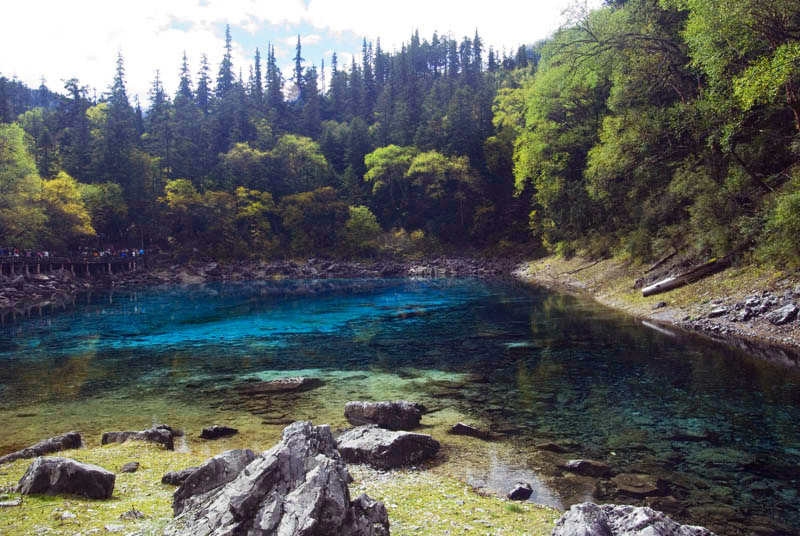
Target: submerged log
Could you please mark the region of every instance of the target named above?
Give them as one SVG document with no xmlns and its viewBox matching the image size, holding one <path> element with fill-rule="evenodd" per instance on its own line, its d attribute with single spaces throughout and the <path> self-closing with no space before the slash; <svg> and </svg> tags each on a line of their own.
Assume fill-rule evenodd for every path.
<svg viewBox="0 0 800 536">
<path fill-rule="evenodd" d="M 642 293 L 643 297 L 659 294 L 694 282 L 698 280 L 711 275 L 728 267 L 730 261 L 727 257 L 722 259 L 715 259 L 704 264 L 677 275 L 669 277 L 642 289 Z"/>
</svg>

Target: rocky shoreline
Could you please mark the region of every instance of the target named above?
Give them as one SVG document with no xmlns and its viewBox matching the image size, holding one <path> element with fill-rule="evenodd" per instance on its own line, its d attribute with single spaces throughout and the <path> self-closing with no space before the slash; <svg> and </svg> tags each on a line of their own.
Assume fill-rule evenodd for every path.
<svg viewBox="0 0 800 536">
<path fill-rule="evenodd" d="M 166 255 L 147 259 L 147 267 L 134 271 L 77 276 L 65 268 L 47 273 L 36 273 L 12 276 L 0 275 L 0 314 L 23 313 L 37 307 L 62 306 L 72 303 L 76 294 L 100 288 L 118 288 L 136 286 L 154 286 L 168 284 L 188 285 L 218 282 L 254 281 L 272 279 L 321 279 L 342 278 L 346 279 L 412 277 L 500 277 L 509 275 L 518 261 L 510 259 L 491 259 L 460 257 L 440 257 L 410 261 L 382 260 L 371 262 L 338 261 L 311 258 L 305 261 L 283 261 L 261 262 L 255 261 L 174 263 Z"/>
<path fill-rule="evenodd" d="M 344 410 L 349 422 L 356 426 L 335 436 L 329 425 L 314 426 L 310 421 L 296 421 L 284 428 L 280 442 L 259 455 L 248 449 L 227 450 L 203 461 L 200 465 L 177 471 L 173 467 L 159 479 L 162 484 L 178 486 L 172 495 L 170 515 L 166 513 L 167 500 L 158 505 L 158 511 L 133 508 L 118 515 L 121 521 L 137 521 L 156 516 L 147 533 L 183 536 L 209 532 L 306 535 L 339 534 L 346 536 L 389 536 L 391 515 L 400 514 L 398 505 L 386 500 L 385 488 L 396 478 L 390 469 L 424 474 L 426 465 L 437 455 L 440 444 L 429 435 L 392 429 L 420 427 L 421 408 L 418 404 L 401 400 L 392 402 L 349 402 Z M 582 534 L 593 536 L 656 535 L 714 536 L 712 532 L 697 526 L 681 525 L 660 512 L 645 507 L 585 504 L 575 505 L 554 524 L 556 513 L 536 505 L 519 506 L 531 495 L 513 496 L 522 485 L 518 484 L 506 499 L 488 497 L 464 487 L 459 494 L 443 493 L 458 514 L 442 518 L 442 497 L 436 498 L 436 517 L 422 514 L 412 505 L 413 520 L 437 532 L 447 526 L 471 534 L 484 528 L 520 529 L 540 535 L 563 536 Z M 16 497 L 0 505 L 19 517 L 36 508 L 37 495 L 66 496 L 73 510 L 85 497 L 97 501 L 142 499 L 130 490 L 129 474 L 154 486 L 159 472 L 152 471 L 153 461 L 132 462 L 100 465 L 87 461 L 87 450 L 72 450 L 81 446 L 80 434 L 72 431 L 68 436 L 75 440 L 65 444 L 63 436 L 41 442 L 8 458 L 8 463 L 37 458 L 27 467 L 16 485 L 8 486 L 5 498 Z M 147 430 L 103 433 L 103 443 L 121 444 L 134 443 L 157 445 L 165 457 L 172 450 L 172 438 L 183 433 L 163 424 Z M 56 510 L 50 520 L 102 525 L 106 533 L 132 529 L 97 517 L 97 507 L 76 514 L 69 510 Z M 429 485 L 420 487 L 417 477 L 408 490 L 410 497 L 390 495 L 391 500 L 416 500 L 421 494 L 426 502 Z M 463 519 L 467 501 L 482 505 L 474 511 L 494 510 L 487 518 Z M 574 459 L 574 466 L 592 464 L 593 469 L 604 468 L 594 462 Z M 365 482 L 383 481 L 366 495 Z M 73 453 L 52 457 L 42 457 L 66 449 Z M 360 476 L 358 486 L 350 472 L 350 467 Z M 397 516 L 400 527 L 406 524 L 406 516 Z M 14 464 L 15 474 L 24 469 L 24 464 Z M 528 521 L 515 514 L 530 513 Z M 501 510 L 512 515 L 502 520 Z M 351 493 L 357 490 L 361 493 L 353 500 Z M 506 520 L 515 524 L 504 528 Z M 412 533 L 422 528 L 415 524 Z"/>
<path fill-rule="evenodd" d="M 724 271 L 694 284 L 665 293 L 645 298 L 640 295 L 643 280 L 637 270 L 613 259 L 598 261 L 576 258 L 568 260 L 549 257 L 544 259 L 523 263 L 513 270 L 513 276 L 520 281 L 588 295 L 601 304 L 637 317 L 650 327 L 675 335 L 670 329 L 675 328 L 701 335 L 739 348 L 753 355 L 793 366 L 800 366 L 800 273 L 754 276 L 746 270 Z"/>
</svg>

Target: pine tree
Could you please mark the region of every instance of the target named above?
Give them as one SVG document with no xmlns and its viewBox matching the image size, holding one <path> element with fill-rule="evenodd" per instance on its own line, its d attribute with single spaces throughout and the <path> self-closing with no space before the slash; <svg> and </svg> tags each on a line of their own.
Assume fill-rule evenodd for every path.
<svg viewBox="0 0 800 536">
<path fill-rule="evenodd" d="M 362 116 L 368 120 L 371 118 L 373 108 L 377 97 L 374 77 L 373 72 L 372 43 L 368 44 L 364 38 L 362 48 L 362 64 L 363 94 L 363 109 Z"/>
<path fill-rule="evenodd" d="M 256 47 L 254 62 L 254 69 L 253 73 L 254 81 L 251 96 L 254 102 L 256 102 L 259 108 L 260 108 L 263 103 L 264 95 L 262 81 L 261 58 L 259 49 Z"/>
<path fill-rule="evenodd" d="M 516 56 L 516 68 L 526 68 L 528 65 L 528 54 L 526 46 L 524 44 L 519 47 Z"/>
<path fill-rule="evenodd" d="M 483 67 L 483 41 L 479 36 L 477 28 L 472 42 L 473 51 L 472 54 L 473 69 L 476 74 L 482 73 Z"/>
<path fill-rule="evenodd" d="M 298 33 L 296 48 L 296 55 L 294 59 L 295 64 L 293 80 L 297 86 L 298 94 L 302 100 L 304 96 L 303 91 L 303 76 L 304 72 L 303 65 L 304 59 L 302 55 L 301 37 Z"/>
<path fill-rule="evenodd" d="M 210 111 L 211 100 L 210 81 L 209 73 L 210 71 L 210 66 L 206 55 L 202 53 L 201 60 L 201 65 L 198 74 L 198 85 L 196 95 L 197 104 L 204 115 L 208 115 Z"/>
<path fill-rule="evenodd" d="M 181 96 L 182 98 L 190 101 L 193 97 L 192 90 L 192 82 L 186 53 L 184 50 L 177 95 Z"/>
<path fill-rule="evenodd" d="M 314 138 L 318 137 L 321 130 L 321 107 L 320 96 L 318 90 L 318 77 L 316 68 L 312 67 L 306 71 L 304 79 L 305 99 L 301 117 L 303 129 L 303 133 L 307 136 Z"/>
<path fill-rule="evenodd" d="M 381 48 L 380 39 L 379 37 L 376 42 L 375 55 L 374 61 L 375 81 L 377 93 L 379 93 L 386 81 L 388 73 L 387 71 L 386 58 Z"/>
<path fill-rule="evenodd" d="M 495 53 L 493 47 L 489 47 L 487 70 L 492 73 L 496 72 L 498 70 L 498 66 Z"/>
<path fill-rule="evenodd" d="M 225 53 L 221 62 L 217 79 L 217 84 L 215 92 L 217 97 L 220 97 L 233 88 L 234 82 L 234 76 L 232 58 L 232 43 L 231 39 L 230 26 L 226 24 L 225 43 Z"/>
<path fill-rule="evenodd" d="M 361 115 L 363 112 L 363 86 L 361 74 L 354 57 L 351 66 L 349 85 L 349 110 L 353 117 Z"/>
<path fill-rule="evenodd" d="M 345 121 L 348 115 L 347 104 L 347 76 L 346 72 L 338 68 L 338 60 L 337 55 L 334 51 L 332 58 L 331 69 L 331 78 L 329 94 L 333 116 L 336 121 Z"/>
<path fill-rule="evenodd" d="M 266 103 L 268 112 L 273 123 L 282 123 L 284 114 L 283 87 L 283 80 L 281 72 L 276 63 L 274 47 L 268 45 L 267 74 Z"/>
<path fill-rule="evenodd" d="M 85 181 L 92 181 L 95 177 L 90 173 L 91 157 L 91 146 L 90 127 L 86 112 L 90 105 L 88 98 L 88 88 L 79 85 L 79 81 L 74 78 L 64 82 L 64 88 L 67 92 L 67 96 L 62 102 L 59 114 L 61 116 L 60 123 L 64 126 L 57 138 L 57 141 L 61 148 L 62 164 L 63 169 L 70 175 Z"/>
<path fill-rule="evenodd" d="M 161 161 L 161 167 L 169 174 L 171 170 L 171 156 L 172 134 L 169 105 L 160 76 L 160 71 L 156 70 L 154 80 L 149 91 L 149 107 L 146 124 L 147 140 L 145 147 L 151 155 L 159 157 Z"/>
</svg>

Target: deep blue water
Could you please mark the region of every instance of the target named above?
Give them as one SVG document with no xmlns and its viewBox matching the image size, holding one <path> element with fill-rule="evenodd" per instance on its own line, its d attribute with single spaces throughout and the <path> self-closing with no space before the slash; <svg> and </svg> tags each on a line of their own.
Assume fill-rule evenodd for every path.
<svg viewBox="0 0 800 536">
<path fill-rule="evenodd" d="M 501 442 L 530 461 L 564 506 L 589 494 L 601 502 L 650 502 L 682 520 L 709 525 L 724 534 L 747 534 L 764 525 L 779 533 L 798 534 L 800 523 L 800 370 L 796 364 L 768 362 L 729 347 L 646 326 L 579 298 L 507 282 L 472 280 L 373 280 L 365 281 L 288 281 L 106 292 L 83 296 L 65 311 L 4 320 L 0 334 L 0 413 L 11 433 L 0 439 L 0 453 L 36 440 L 47 423 L 75 422 L 77 426 L 92 418 L 67 407 L 133 398 L 159 398 L 184 411 L 254 411 L 252 405 L 230 400 L 225 390 L 249 378 L 268 378 L 300 374 L 320 375 L 328 380 L 328 389 L 291 402 L 283 411 L 284 418 L 303 417 L 305 411 L 326 411 L 365 389 L 363 382 L 372 380 L 372 399 L 397 387 L 435 410 L 456 412 L 504 434 Z M 659 480 L 660 497 L 645 499 L 621 495 L 612 481 L 574 478 L 556 467 L 560 460 L 585 456 L 608 463 L 615 473 L 638 473 Z M 535 450 L 533 444 L 559 441 L 569 452 L 557 455 Z M 114 419 L 112 408 L 102 418 Z"/>
</svg>

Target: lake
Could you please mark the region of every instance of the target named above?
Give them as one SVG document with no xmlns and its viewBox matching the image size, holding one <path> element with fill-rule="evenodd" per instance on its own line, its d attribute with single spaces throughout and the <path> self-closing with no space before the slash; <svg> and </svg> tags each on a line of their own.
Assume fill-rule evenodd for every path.
<svg viewBox="0 0 800 536">
<path fill-rule="evenodd" d="M 800 367 L 789 358 L 774 363 L 733 348 L 626 317 L 580 297 L 506 281 L 462 279 L 276 281 L 99 292 L 79 296 L 71 307 L 4 318 L 0 330 L 0 455 L 72 429 L 80 432 L 88 445 L 97 445 L 103 431 L 142 429 L 161 422 L 187 431 L 180 448 L 211 454 L 232 447 L 266 449 L 273 445 L 286 423 L 302 418 L 344 429 L 343 405 L 350 400 L 412 400 L 428 407 L 420 432 L 433 434 L 444 446 L 432 469 L 454 475 L 475 486 L 505 493 L 519 478 L 534 485 L 533 501 L 563 508 L 581 500 L 650 504 L 683 522 L 701 523 L 721 534 L 800 534 Z M 323 380 L 321 386 L 311 391 L 253 399 L 236 390 L 250 382 L 305 375 Z M 567 459 L 588 458 L 609 464 L 614 479 L 576 475 L 559 468 Z M 495 432 L 495 441 L 448 435 L 446 430 L 460 420 Z M 215 423 L 239 427 L 240 435 L 210 443 L 198 440 L 200 429 Z"/>
</svg>

